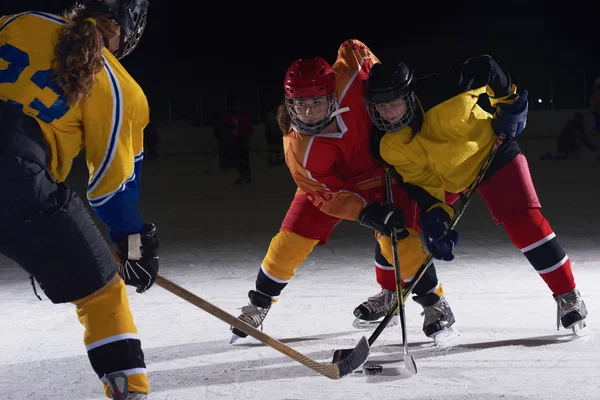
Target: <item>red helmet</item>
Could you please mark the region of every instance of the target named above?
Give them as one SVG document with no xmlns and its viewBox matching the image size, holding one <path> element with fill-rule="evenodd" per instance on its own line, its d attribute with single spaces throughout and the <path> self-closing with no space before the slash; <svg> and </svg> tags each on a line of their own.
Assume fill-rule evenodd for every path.
<svg viewBox="0 0 600 400">
<path fill-rule="evenodd" d="M 299 59 L 293 62 L 288 69 L 285 77 L 284 84 L 285 96 L 289 98 L 297 98 L 301 97 L 306 98 L 325 96 L 335 93 L 335 73 L 327 62 L 322 57 L 316 57 L 312 59 Z"/>
</svg>

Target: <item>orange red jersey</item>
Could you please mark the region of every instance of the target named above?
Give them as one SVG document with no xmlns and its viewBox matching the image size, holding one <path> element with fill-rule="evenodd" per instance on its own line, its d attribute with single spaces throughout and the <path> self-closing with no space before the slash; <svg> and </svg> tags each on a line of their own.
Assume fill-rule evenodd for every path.
<svg viewBox="0 0 600 400">
<path fill-rule="evenodd" d="M 335 116 L 339 130 L 332 133 L 308 134 L 300 133 L 291 128 L 284 138 L 284 148 L 287 165 L 298 187 L 298 192 L 306 195 L 312 203 L 325 213 L 342 219 L 357 220 L 359 212 L 373 199 L 368 199 L 365 191 L 369 189 L 383 184 L 384 169 L 371 153 L 369 143 L 372 124 L 364 104 L 363 95 L 365 82 L 372 65 L 379 61 L 366 45 L 357 40 L 347 40 L 339 47 L 337 61 L 331 66 L 336 75 L 336 110 L 344 111 Z"/>
</svg>

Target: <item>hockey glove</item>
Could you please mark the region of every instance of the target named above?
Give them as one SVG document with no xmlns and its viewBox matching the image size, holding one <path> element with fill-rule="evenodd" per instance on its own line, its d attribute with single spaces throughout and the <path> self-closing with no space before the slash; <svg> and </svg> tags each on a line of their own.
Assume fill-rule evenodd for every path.
<svg viewBox="0 0 600 400">
<path fill-rule="evenodd" d="M 398 209 L 391 209 L 380 204 L 381 203 L 374 202 L 364 208 L 359 215 L 358 219 L 360 224 L 376 231 L 383 235 L 391 237 L 392 229 L 396 229 L 397 239 L 404 239 L 410 235 L 405 226 L 405 222 L 402 210 Z"/>
<path fill-rule="evenodd" d="M 492 127 L 497 135 L 505 134 L 507 138 L 514 138 L 520 135 L 526 125 L 528 110 L 528 92 L 526 89 L 523 94 L 519 97 L 512 104 L 500 103 L 496 108 L 496 110 L 492 120 Z"/>
<path fill-rule="evenodd" d="M 458 241 L 458 232 L 449 229 L 449 225 L 453 214 L 453 210 L 450 206 L 443 203 L 438 203 L 425 212 L 420 213 L 420 226 L 423 233 L 426 238 L 428 250 L 432 253 L 433 258 L 445 261 L 450 261 L 454 259 L 453 251 Z"/>
<path fill-rule="evenodd" d="M 137 287 L 137 293 L 142 293 L 150 288 L 153 284 L 158 274 L 159 268 L 159 263 L 158 252 L 159 244 L 156 232 L 156 226 L 152 223 L 144 225 L 142 233 L 132 234 L 116 243 L 118 255 L 120 259 L 118 273 L 122 277 L 126 284 Z"/>
</svg>

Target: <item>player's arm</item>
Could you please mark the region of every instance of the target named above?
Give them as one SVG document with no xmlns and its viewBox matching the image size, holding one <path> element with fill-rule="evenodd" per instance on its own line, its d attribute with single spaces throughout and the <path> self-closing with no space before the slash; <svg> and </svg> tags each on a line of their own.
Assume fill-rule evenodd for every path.
<svg viewBox="0 0 600 400">
<path fill-rule="evenodd" d="M 1 16 L 0 17 L 0 27 L 2 27 L 7 20 L 12 16 L 10 15 L 3 15 Z"/>
<path fill-rule="evenodd" d="M 336 71 L 338 71 L 339 76 L 343 76 L 349 79 L 353 78 L 357 71 L 366 63 L 370 65 L 381 62 L 379 60 L 365 44 L 358 40 L 354 39 L 343 41 L 338 50 L 338 55 L 335 64 L 331 67 Z M 345 86 L 347 82 L 344 79 L 342 83 Z"/>
<path fill-rule="evenodd" d="M 473 88 L 485 86 L 490 102 L 491 106 L 496 107 L 492 121 L 492 127 L 497 134 L 505 134 L 507 137 L 512 138 L 519 136 L 526 125 L 528 110 L 528 94 L 526 89 L 519 95 L 516 87 L 511 81 L 510 75 L 502 69 L 494 59 L 487 55 L 469 58 L 459 70 L 459 75 L 460 81 L 465 85 Z"/>
<path fill-rule="evenodd" d="M 323 212 L 338 218 L 357 221 L 359 213 L 367 204 L 361 190 L 355 185 L 345 182 L 333 172 L 337 153 L 337 148 L 315 140 L 303 138 L 303 140 L 296 141 L 295 146 L 286 146 L 286 157 L 292 176 L 299 188 L 303 190 L 310 201 Z"/>
<path fill-rule="evenodd" d="M 445 188 L 442 180 L 436 176 L 424 165 L 418 164 L 405 155 L 402 151 L 402 140 L 394 134 L 387 133 L 381 140 L 380 145 L 380 154 L 387 164 L 392 165 L 399 175 L 399 179 L 411 198 L 416 201 L 421 209 L 425 210 L 429 208 L 433 205 L 445 201 Z M 422 163 L 426 165 L 426 160 Z"/>
<path fill-rule="evenodd" d="M 398 145 L 398 134 L 386 134 L 381 141 L 380 146 L 381 155 L 384 160 L 395 168 L 399 175 L 399 179 L 410 197 L 417 202 L 421 210 L 419 225 L 427 240 L 427 246 L 434 258 L 447 261 L 451 261 L 454 257 L 452 252 L 458 240 L 458 232 L 449 229 L 450 223 L 454 216 L 454 210 L 452 206 L 445 203 L 445 190 L 443 182 L 436 176 L 426 169 L 424 163 L 418 164 L 404 155 Z"/>
<path fill-rule="evenodd" d="M 89 203 L 100 218 L 109 227 L 111 240 L 117 241 L 132 233 L 139 233 L 144 226 L 138 204 L 141 166 L 143 157 L 143 132 L 132 132 L 132 126 L 128 122 L 128 118 L 141 118 L 137 116 L 125 115 L 123 113 L 127 108 L 123 106 L 123 95 L 116 79 L 107 65 L 102 73 L 97 76 L 97 83 L 94 87 L 88 100 L 82 103 L 82 110 L 86 149 L 86 157 L 89 173 L 87 196 Z"/>
<path fill-rule="evenodd" d="M 121 263 L 119 272 L 127 284 L 138 287 L 138 292 L 142 292 L 151 287 L 158 272 L 158 240 L 156 234 L 156 227 L 152 224 L 144 224 L 138 205 L 141 167 L 143 156 L 143 127 L 148 123 L 148 113 L 138 109 L 135 114 L 129 115 L 128 111 L 135 107 L 130 108 L 122 102 L 133 96 L 123 96 L 117 77 L 108 64 L 96 78 L 96 82 L 88 100 L 82 103 L 82 111 L 86 149 L 86 157 L 89 173 L 87 196 L 89 202 L 95 212 L 108 227 L 111 239 L 116 244 Z M 144 120 L 131 123 L 135 118 Z"/>
<path fill-rule="evenodd" d="M 491 105 L 494 106 L 499 103 L 507 103 L 516 98 L 516 86 L 512 84 L 510 75 L 502 69 L 496 61 L 490 55 L 481 55 L 469 59 L 455 72 L 457 81 L 463 91 L 473 90 L 478 88 L 485 87 L 490 98 Z"/>
</svg>

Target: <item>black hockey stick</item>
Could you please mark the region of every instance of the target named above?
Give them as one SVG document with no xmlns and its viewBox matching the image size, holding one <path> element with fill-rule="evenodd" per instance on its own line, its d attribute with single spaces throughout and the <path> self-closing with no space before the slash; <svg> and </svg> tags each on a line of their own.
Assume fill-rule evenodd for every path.
<svg viewBox="0 0 600 400">
<path fill-rule="evenodd" d="M 331 379 L 339 379 L 351 373 L 365 363 L 368 357 L 370 349 L 366 337 L 363 336 L 357 345 L 350 353 L 348 357 L 333 363 L 320 363 L 298 352 L 230 314 L 178 285 L 163 277 L 158 274 L 155 283 L 159 286 L 192 304 L 224 322 L 248 334 L 261 342 L 315 371 Z"/>
<path fill-rule="evenodd" d="M 401 326 L 404 360 L 407 370 L 412 374 L 417 374 L 417 369 L 416 364 L 414 359 L 408 352 L 406 321 L 405 310 L 405 301 L 402 289 L 402 282 L 399 257 L 398 252 L 398 241 L 396 228 L 393 228 L 391 234 L 391 238 L 394 263 L 394 267 L 396 282 L 396 291 L 397 297 L 396 308 L 399 308 L 399 314 Z M 390 168 L 386 168 L 386 182 L 387 200 L 390 207 L 393 211 L 394 207 L 392 185 L 392 181 L 391 177 L 392 173 Z"/>
<path fill-rule="evenodd" d="M 461 194 L 463 200 L 450 225 L 450 229 L 454 229 L 460 219 L 464 213 L 475 191 L 485 175 L 505 137 L 504 135 L 499 135 L 489 154 L 476 177 L 469 187 Z M 411 282 L 402 292 L 404 301 L 406 301 L 414 288 L 415 287 L 431 265 L 433 256 L 431 252 L 427 257 Z M 397 312 L 399 304 L 395 303 L 368 339 L 370 347 L 377 339 Z M 333 358 L 333 362 L 340 361 L 350 353 L 353 349 L 339 349 L 334 352 Z"/>
</svg>

